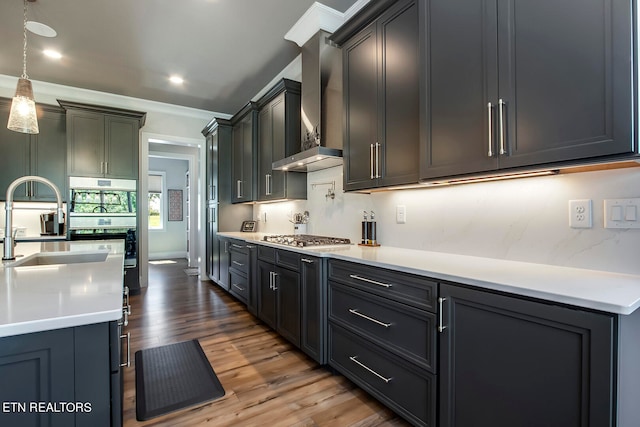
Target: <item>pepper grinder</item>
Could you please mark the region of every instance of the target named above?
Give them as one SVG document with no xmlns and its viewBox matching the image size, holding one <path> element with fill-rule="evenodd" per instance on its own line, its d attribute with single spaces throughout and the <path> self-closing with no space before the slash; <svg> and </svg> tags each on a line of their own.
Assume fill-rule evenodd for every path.
<svg viewBox="0 0 640 427">
<path fill-rule="evenodd" d="M 366 245 L 364 244 L 368 244 L 368 220 L 367 211 L 364 211 L 362 225 L 362 239 L 361 244 Z"/>
<path fill-rule="evenodd" d="M 367 222 L 367 244 L 373 246 L 377 244 L 376 238 L 377 240 L 376 233 L 376 226 L 375 215 L 374 211 L 371 211 L 370 216 L 371 220 Z"/>
</svg>

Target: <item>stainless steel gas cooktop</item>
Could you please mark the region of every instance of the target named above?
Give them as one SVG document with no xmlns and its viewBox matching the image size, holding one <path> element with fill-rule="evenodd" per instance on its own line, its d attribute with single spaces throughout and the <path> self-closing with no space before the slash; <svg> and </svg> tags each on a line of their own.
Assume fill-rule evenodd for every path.
<svg viewBox="0 0 640 427">
<path fill-rule="evenodd" d="M 263 240 L 267 242 L 299 247 L 320 246 L 342 245 L 351 244 L 350 239 L 344 238 L 299 234 L 301 235 L 272 235 L 264 236 Z"/>
</svg>

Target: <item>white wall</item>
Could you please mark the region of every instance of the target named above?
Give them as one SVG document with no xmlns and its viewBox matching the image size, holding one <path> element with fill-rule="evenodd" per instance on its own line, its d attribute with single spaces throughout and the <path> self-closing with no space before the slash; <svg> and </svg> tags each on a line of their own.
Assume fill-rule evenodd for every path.
<svg viewBox="0 0 640 427">
<path fill-rule="evenodd" d="M 604 228 L 603 202 L 604 198 L 627 198 L 640 197 L 640 168 L 590 172 L 414 190 L 393 191 L 369 194 L 343 193 L 342 167 L 337 167 L 308 174 L 308 201 L 258 205 L 254 206 L 254 216 L 267 213 L 267 223 L 261 223 L 260 230 L 272 233 L 292 233 L 292 227 L 284 218 L 289 211 L 309 210 L 311 219 L 308 228 L 308 233 L 345 237 L 360 242 L 362 210 L 375 210 L 377 219 L 378 240 L 382 245 L 556 265 L 636 274 L 640 274 L 640 229 L 618 230 Z M 568 202 L 572 199 L 593 199 L 593 228 L 579 230 L 568 227 Z M 311 183 L 335 181 L 337 189 L 335 200 L 325 199 L 327 186 L 319 186 L 312 190 Z M 405 205 L 407 210 L 407 224 L 395 224 L 396 205 Z"/>
<path fill-rule="evenodd" d="M 165 172 L 165 188 L 163 204 L 164 204 L 164 228 L 161 230 L 149 230 L 149 259 L 178 258 L 187 258 L 187 239 L 186 235 L 187 229 L 186 204 L 186 186 L 185 175 L 188 170 L 188 160 L 151 157 L 149 160 L 149 170 L 156 172 Z M 168 221 L 168 210 L 167 189 L 177 189 L 183 191 L 183 217 L 182 221 Z"/>
</svg>

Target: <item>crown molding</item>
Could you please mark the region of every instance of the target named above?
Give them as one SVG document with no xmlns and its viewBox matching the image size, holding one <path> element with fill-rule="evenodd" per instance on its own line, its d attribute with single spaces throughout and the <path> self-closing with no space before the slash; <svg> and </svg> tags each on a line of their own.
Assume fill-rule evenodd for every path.
<svg viewBox="0 0 640 427">
<path fill-rule="evenodd" d="M 344 23 L 344 14 L 336 10 L 316 1 L 309 8 L 284 36 L 285 39 L 294 42 L 301 47 L 314 35 L 319 31 L 322 30 L 332 33 Z"/>
</svg>

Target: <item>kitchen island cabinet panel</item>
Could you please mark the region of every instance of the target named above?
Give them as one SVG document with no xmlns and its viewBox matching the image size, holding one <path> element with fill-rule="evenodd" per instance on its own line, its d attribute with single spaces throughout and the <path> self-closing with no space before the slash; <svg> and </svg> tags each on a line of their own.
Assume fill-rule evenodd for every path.
<svg viewBox="0 0 640 427">
<path fill-rule="evenodd" d="M 440 294 L 443 299 L 443 331 L 440 338 L 440 426 L 445 427 L 460 427 L 486 425 L 497 427 L 528 426 L 570 427 L 575 426 L 612 426 L 614 406 L 614 352 L 616 320 L 613 316 L 557 306 L 456 286 L 440 284 Z"/>
<path fill-rule="evenodd" d="M 0 402 L 38 403 L 75 402 L 74 385 L 74 338 L 73 329 L 68 328 L 57 330 L 0 338 L 0 375 L 2 382 L 0 389 Z M 25 412 L 14 410 L 7 412 L 0 412 L 0 424 L 10 426 L 58 426 L 62 427 L 73 426 L 75 422 L 74 414 L 68 413 L 52 415 L 48 413 L 29 412 L 28 407 Z"/>
<path fill-rule="evenodd" d="M 111 351 L 110 344 L 119 344 L 119 338 L 111 335 L 120 329 L 111 326 L 117 322 L 103 322 L 78 327 L 59 329 L 0 338 L 0 374 L 2 381 L 0 388 L 0 402 L 18 402 L 27 404 L 26 413 L 16 410 L 0 411 L 0 425 L 28 427 L 33 426 L 117 427 L 122 425 L 121 400 L 121 383 L 112 383 L 112 363 L 116 364 L 119 371 L 120 351 Z M 31 411 L 28 406 L 33 402 L 44 406 L 53 405 L 53 409 Z M 68 410 L 67 403 L 73 406 L 74 410 Z M 112 406 L 121 410 L 114 412 Z M 116 361 L 110 359 L 115 354 Z"/>
</svg>

